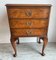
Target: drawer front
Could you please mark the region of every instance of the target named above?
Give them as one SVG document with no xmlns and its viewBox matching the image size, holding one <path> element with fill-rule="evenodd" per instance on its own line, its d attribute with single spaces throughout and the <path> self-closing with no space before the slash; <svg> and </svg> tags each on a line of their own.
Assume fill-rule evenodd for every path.
<svg viewBox="0 0 56 60">
<path fill-rule="evenodd" d="M 49 7 L 38 7 L 36 8 L 8 8 L 9 19 L 10 18 L 48 18 L 49 14 Z"/>
<path fill-rule="evenodd" d="M 47 30 L 43 29 L 11 29 L 11 34 L 14 36 L 42 36 L 46 34 L 47 32 Z"/>
<path fill-rule="evenodd" d="M 11 28 L 47 28 L 48 26 L 48 20 L 47 19 L 43 20 L 31 19 L 23 19 L 25 20 L 21 19 L 22 20 L 16 19 L 11 19 L 10 21 L 9 19 L 10 27 Z"/>
</svg>

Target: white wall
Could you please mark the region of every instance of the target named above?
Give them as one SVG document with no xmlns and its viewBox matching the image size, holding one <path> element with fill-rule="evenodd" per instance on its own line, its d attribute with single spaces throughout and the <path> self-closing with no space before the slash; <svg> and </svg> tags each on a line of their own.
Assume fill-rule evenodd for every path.
<svg viewBox="0 0 56 60">
<path fill-rule="evenodd" d="M 5 4 L 13 4 L 11 3 L 16 4 L 51 4 L 52 5 L 51 9 L 50 20 L 49 26 L 48 35 L 49 42 L 56 42 L 56 19 L 55 21 L 56 17 L 55 18 L 56 14 L 56 0 L 0 0 L 0 43 L 9 43 L 10 41 L 10 36 L 9 27 L 8 20 L 7 13 L 6 9 Z M 37 38 L 35 37 L 31 38 L 20 38 L 20 42 L 36 42 Z"/>
</svg>

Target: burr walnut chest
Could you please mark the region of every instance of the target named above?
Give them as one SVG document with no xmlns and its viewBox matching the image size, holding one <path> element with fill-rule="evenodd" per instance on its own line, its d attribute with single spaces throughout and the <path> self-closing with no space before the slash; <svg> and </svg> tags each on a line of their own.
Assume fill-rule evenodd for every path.
<svg viewBox="0 0 56 60">
<path fill-rule="evenodd" d="M 10 40 L 15 53 L 14 54 L 13 56 L 15 57 L 17 53 L 16 50 L 16 43 L 15 42 L 18 37 L 39 37 L 39 42 L 40 44 L 40 39 L 44 40 L 43 41 L 43 46 L 41 55 L 44 56 L 44 49 L 46 46 L 48 41 L 47 34 L 48 30 L 49 18 L 51 5 L 47 4 L 6 4 L 8 16 L 9 24 L 10 28 L 11 36 Z"/>
</svg>

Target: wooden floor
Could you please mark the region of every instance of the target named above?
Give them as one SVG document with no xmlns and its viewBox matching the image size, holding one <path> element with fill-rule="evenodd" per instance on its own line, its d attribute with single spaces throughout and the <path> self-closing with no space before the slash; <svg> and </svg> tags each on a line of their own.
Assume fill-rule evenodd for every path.
<svg viewBox="0 0 56 60">
<path fill-rule="evenodd" d="M 41 44 L 33 43 L 21 43 L 18 45 L 17 46 L 17 53 L 18 53 L 17 57 L 14 58 L 12 55 L 12 51 L 13 51 L 11 44 L 6 44 L 8 43 L 4 44 L 6 43 L 2 44 L 0 42 L 0 60 L 56 60 L 56 43 L 48 43 L 48 44 L 45 50 L 46 55 L 45 56 L 41 56 L 40 54 L 42 47 L 42 42 Z"/>
</svg>

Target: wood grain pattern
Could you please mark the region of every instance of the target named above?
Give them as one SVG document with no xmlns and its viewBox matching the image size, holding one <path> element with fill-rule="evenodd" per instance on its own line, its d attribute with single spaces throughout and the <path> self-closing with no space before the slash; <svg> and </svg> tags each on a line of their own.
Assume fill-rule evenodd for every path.
<svg viewBox="0 0 56 60">
<path fill-rule="evenodd" d="M 18 19 L 10 19 L 9 24 L 10 22 L 10 28 L 47 28 L 48 26 L 48 20 L 46 18 L 45 20 L 41 19 L 40 20 L 38 19 L 20 19 L 22 20 Z"/>
<path fill-rule="evenodd" d="M 14 7 L 8 9 L 9 18 L 48 18 L 49 14 L 48 15 L 49 11 L 49 7 L 45 8 L 47 7 L 43 7 L 41 8 L 42 7 L 32 8 L 26 8 L 28 7 L 24 8 L 23 7 L 21 8 L 12 8 Z"/>
<path fill-rule="evenodd" d="M 43 29 L 11 29 L 12 34 L 11 32 L 12 35 L 20 37 L 25 36 L 43 36 L 47 34 L 47 30 Z"/>
</svg>

